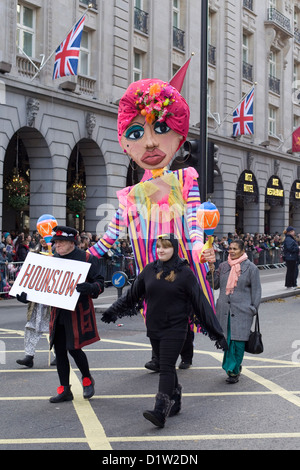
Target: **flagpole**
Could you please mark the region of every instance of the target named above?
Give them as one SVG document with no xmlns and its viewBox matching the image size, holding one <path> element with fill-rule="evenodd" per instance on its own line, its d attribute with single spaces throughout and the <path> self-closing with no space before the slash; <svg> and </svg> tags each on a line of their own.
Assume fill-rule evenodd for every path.
<svg viewBox="0 0 300 470">
<path fill-rule="evenodd" d="M 20 46 L 18 46 L 19 52 L 20 50 L 22 54 L 25 55 L 25 56 L 30 62 L 34 67 L 35 69 L 39 70 L 39 68 L 32 60 L 24 51 Z"/>
<path fill-rule="evenodd" d="M 252 89 L 254 89 L 257 84 L 257 82 L 254 82 L 254 83 L 249 90 L 249 91 L 246 92 L 246 95 L 241 98 L 241 99 L 224 118 L 218 125 L 214 130 L 214 132 L 218 130 L 228 117 L 228 116 L 232 115 L 233 111 L 240 105 L 245 98 L 245 97 L 246 96 L 250 93 Z"/>
<path fill-rule="evenodd" d="M 32 82 L 36 77 L 42 70 L 49 61 L 53 56 L 55 53 L 57 49 L 58 48 L 56 48 L 47 59 L 43 64 L 38 70 L 34 76 L 31 80 Z M 93 3 L 89 3 L 89 5 L 81 16 L 82 19 L 88 11 L 89 10 L 93 7 Z M 65 36 L 66 37 L 68 36 L 75 26 L 79 20 L 77 20 L 72 26 L 68 32 Z M 61 42 L 58 44 L 61 44 L 62 40 Z"/>
<path fill-rule="evenodd" d="M 281 141 L 281 144 L 275 149 L 278 150 L 288 141 L 286 140 L 289 140 L 291 136 L 292 136 L 296 129 L 293 131 L 292 132 L 282 143 Z"/>
<path fill-rule="evenodd" d="M 190 56 L 182 66 L 181 66 L 179 70 L 177 70 L 177 71 L 169 81 L 169 83 L 173 80 L 180 71 L 182 69 L 186 66 L 186 65 L 191 59 L 195 54 L 195 52 L 192 52 Z"/>
</svg>

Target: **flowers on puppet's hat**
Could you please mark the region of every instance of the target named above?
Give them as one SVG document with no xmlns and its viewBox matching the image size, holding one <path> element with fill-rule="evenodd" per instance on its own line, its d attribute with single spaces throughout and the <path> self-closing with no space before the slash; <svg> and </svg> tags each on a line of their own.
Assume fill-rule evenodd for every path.
<svg viewBox="0 0 300 470">
<path fill-rule="evenodd" d="M 173 88 L 167 83 L 162 84 L 154 83 L 147 88 L 144 92 L 139 89 L 134 93 L 138 97 L 136 101 L 136 107 L 141 115 L 145 116 L 147 123 L 150 124 L 157 120 L 160 121 L 164 121 L 168 117 L 174 115 L 169 111 L 169 107 L 176 101 L 173 97 Z"/>
</svg>

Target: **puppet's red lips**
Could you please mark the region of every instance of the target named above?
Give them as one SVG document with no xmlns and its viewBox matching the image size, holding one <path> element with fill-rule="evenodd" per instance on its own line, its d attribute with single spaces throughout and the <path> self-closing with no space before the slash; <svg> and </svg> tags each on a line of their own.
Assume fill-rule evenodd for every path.
<svg viewBox="0 0 300 470">
<path fill-rule="evenodd" d="M 167 155 L 163 152 L 159 151 L 154 151 L 156 152 L 147 152 L 143 155 L 142 160 L 142 162 L 146 164 L 151 166 L 155 166 L 159 164 L 163 161 L 166 156 Z"/>
</svg>

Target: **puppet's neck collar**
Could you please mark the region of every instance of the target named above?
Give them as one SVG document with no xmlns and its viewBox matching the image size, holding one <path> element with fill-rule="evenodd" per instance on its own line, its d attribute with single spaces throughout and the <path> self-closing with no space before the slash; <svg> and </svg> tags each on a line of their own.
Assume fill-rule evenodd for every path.
<svg viewBox="0 0 300 470">
<path fill-rule="evenodd" d="M 163 175 L 164 171 L 168 168 L 165 167 L 163 168 L 162 168 L 151 170 L 152 177 L 154 178 L 154 179 L 159 177 Z"/>
</svg>

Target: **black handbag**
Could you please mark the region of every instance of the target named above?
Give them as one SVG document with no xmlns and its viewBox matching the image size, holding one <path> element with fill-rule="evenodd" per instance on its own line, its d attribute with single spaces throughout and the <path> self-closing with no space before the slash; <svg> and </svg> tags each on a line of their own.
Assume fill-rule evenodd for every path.
<svg viewBox="0 0 300 470">
<path fill-rule="evenodd" d="M 250 335 L 248 340 L 245 344 L 245 351 L 251 354 L 261 354 L 264 350 L 262 339 L 262 335 L 260 332 L 258 313 L 257 313 L 256 317 L 255 326 L 255 330 L 250 332 Z"/>
</svg>

